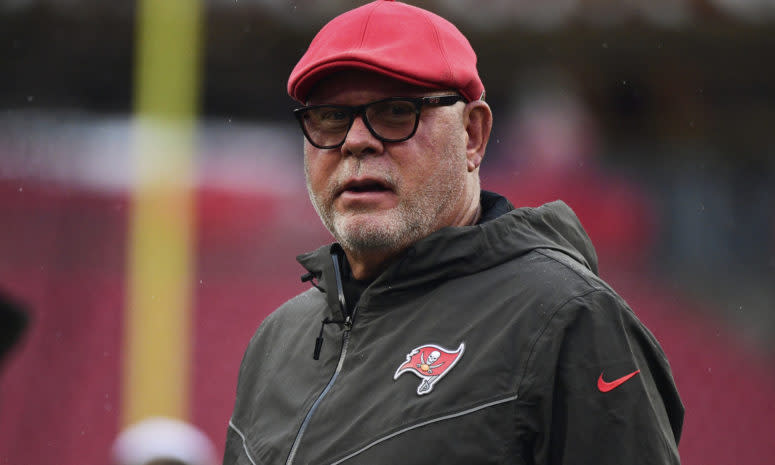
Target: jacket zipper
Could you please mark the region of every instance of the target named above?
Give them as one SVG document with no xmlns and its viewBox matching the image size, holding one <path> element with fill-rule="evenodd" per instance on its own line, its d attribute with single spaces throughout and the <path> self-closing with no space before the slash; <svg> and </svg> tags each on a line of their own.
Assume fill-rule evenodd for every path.
<svg viewBox="0 0 775 465">
<path fill-rule="evenodd" d="M 348 315 L 344 323 L 346 328 L 343 334 L 342 348 L 336 369 L 333 375 L 324 389 L 319 395 L 307 413 L 297 434 L 292 446 L 288 457 L 286 461 L 286 465 L 291 465 L 294 460 L 302 437 L 314 413 L 335 382 L 342 368 L 345 357 L 347 353 L 352 325 L 352 316 Z M 353 309 L 352 315 L 354 315 L 357 307 Z"/>
<path fill-rule="evenodd" d="M 307 413 L 298 431 L 286 461 L 286 465 L 291 465 L 295 458 L 301 440 L 312 417 L 316 410 L 335 382 L 342 368 L 345 357 L 347 353 L 353 321 L 358 305 L 354 307 L 352 312 L 348 314 L 344 293 L 338 253 L 334 252 L 331 255 L 337 290 L 340 310 L 344 317 L 345 330 L 343 334 L 342 347 L 337 366 L 334 373 L 326 386 L 317 398 Z M 322 339 L 322 335 L 323 327 L 321 327 L 321 334 L 316 342 L 315 355 L 313 358 L 317 360 Z"/>
</svg>

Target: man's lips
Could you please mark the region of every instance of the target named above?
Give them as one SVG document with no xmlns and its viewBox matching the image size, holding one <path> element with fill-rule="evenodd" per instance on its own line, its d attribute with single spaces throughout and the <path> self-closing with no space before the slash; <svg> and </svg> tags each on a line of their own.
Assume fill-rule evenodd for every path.
<svg viewBox="0 0 775 465">
<path fill-rule="evenodd" d="M 391 184 L 384 178 L 369 177 L 362 177 L 358 178 L 350 178 L 339 189 L 336 197 L 339 201 L 339 208 L 346 210 L 358 210 L 365 209 L 370 211 L 374 209 L 385 209 L 395 207 L 396 199 L 395 190 Z"/>
<path fill-rule="evenodd" d="M 337 197 L 345 194 L 348 196 L 357 196 L 363 194 L 393 193 L 393 188 L 389 183 L 382 179 L 370 177 L 365 177 L 361 178 L 352 178 L 347 180 L 337 191 Z"/>
</svg>

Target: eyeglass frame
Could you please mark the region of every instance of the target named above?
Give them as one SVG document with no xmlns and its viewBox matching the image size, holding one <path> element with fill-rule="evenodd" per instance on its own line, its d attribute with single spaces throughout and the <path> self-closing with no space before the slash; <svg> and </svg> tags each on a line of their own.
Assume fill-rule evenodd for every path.
<svg viewBox="0 0 775 465">
<path fill-rule="evenodd" d="M 417 97 L 391 97 L 355 106 L 331 104 L 308 105 L 294 109 L 293 112 L 300 126 L 305 137 L 310 144 L 319 149 L 333 149 L 341 147 L 346 141 L 348 135 L 356 118 L 360 115 L 369 132 L 377 139 L 384 143 L 396 143 L 405 141 L 414 136 L 419 126 L 421 110 L 424 105 L 449 106 L 461 101 L 467 101 L 465 97 L 458 94 Z M 414 127 L 408 136 L 396 139 L 385 138 L 379 135 L 369 122 L 366 116 L 366 110 L 369 106 L 392 101 L 408 101 L 414 105 L 415 115 Z M 315 108 L 331 107 L 343 109 L 349 113 L 350 119 L 341 141 L 337 144 L 323 146 L 314 142 L 308 133 L 303 120 L 305 112 Z"/>
</svg>

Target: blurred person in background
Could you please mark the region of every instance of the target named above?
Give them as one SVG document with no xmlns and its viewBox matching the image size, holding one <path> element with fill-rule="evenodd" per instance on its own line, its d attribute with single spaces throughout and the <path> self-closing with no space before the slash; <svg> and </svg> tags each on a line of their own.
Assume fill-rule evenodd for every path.
<svg viewBox="0 0 775 465">
<path fill-rule="evenodd" d="M 298 257 L 313 287 L 284 304 L 263 322 L 249 344 L 241 366 L 235 406 L 228 428 L 224 464 L 393 463 L 676 464 L 684 411 L 664 352 L 623 300 L 597 276 L 597 256 L 577 217 L 564 202 L 554 202 L 535 208 L 515 208 L 505 197 L 480 189 L 479 171 L 493 124 L 472 46 L 453 24 L 428 11 L 399 2 L 378 0 L 342 14 L 322 28 L 292 72 L 288 84 L 289 95 L 304 105 L 295 111 L 304 136 L 305 173 L 311 202 L 337 242 Z"/>
<path fill-rule="evenodd" d="M 112 448 L 112 465 L 215 465 L 217 461 L 213 444 L 204 433 L 192 425 L 179 420 L 161 417 L 154 417 L 139 422 L 129 427 L 119 434 Z"/>
</svg>

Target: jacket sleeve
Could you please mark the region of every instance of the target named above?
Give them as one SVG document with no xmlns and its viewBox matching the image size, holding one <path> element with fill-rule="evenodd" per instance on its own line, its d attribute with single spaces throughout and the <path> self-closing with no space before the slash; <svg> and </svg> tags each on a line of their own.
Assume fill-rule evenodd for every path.
<svg viewBox="0 0 775 465">
<path fill-rule="evenodd" d="M 258 328 L 251 339 L 243 355 L 239 370 L 233 411 L 227 426 L 225 447 L 222 465 L 249 465 L 255 462 L 250 457 L 246 446 L 244 433 L 241 429 L 251 422 L 252 411 L 245 404 L 249 405 L 250 393 L 256 391 L 256 387 L 259 381 L 254 374 L 257 369 L 257 362 L 254 354 L 257 352 L 262 336 L 266 333 L 266 329 L 273 316 L 269 315 Z"/>
<path fill-rule="evenodd" d="M 242 437 L 239 434 L 230 424 L 227 431 L 224 457 L 222 463 L 224 465 L 237 465 L 241 463 L 247 463 L 242 460 L 245 457 L 243 441 Z"/>
<path fill-rule="evenodd" d="M 558 465 L 592 463 L 597 465 L 616 464 L 679 464 L 678 443 L 681 431 L 684 410 L 665 355 L 654 337 L 618 295 L 607 289 L 599 289 L 570 300 L 558 308 L 537 346 L 534 370 L 544 370 L 544 390 L 539 394 L 540 430 L 535 445 L 536 463 Z"/>
</svg>

